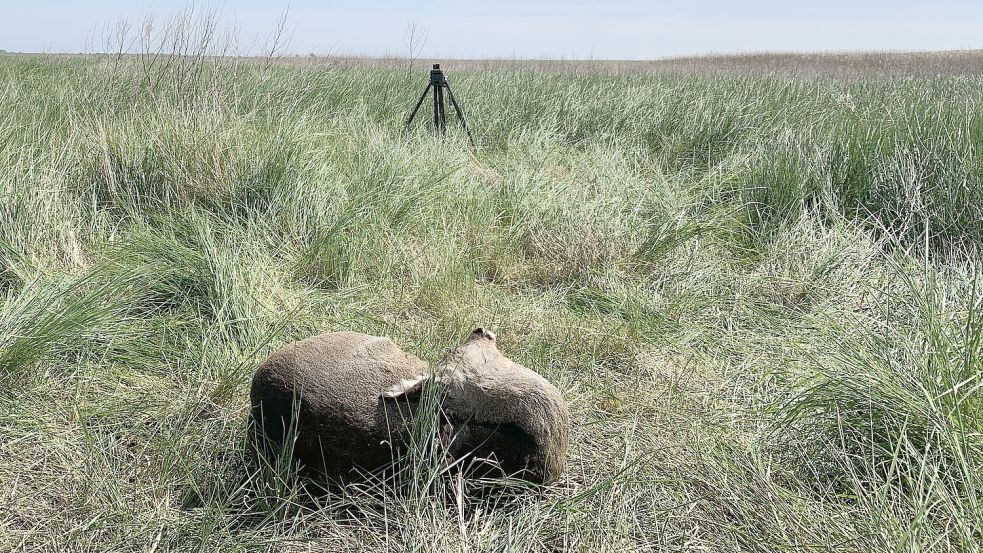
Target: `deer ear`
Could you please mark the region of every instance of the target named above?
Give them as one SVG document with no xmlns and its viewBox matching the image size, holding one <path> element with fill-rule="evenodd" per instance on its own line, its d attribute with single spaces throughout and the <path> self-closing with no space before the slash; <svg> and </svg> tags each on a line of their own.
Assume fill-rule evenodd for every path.
<svg viewBox="0 0 983 553">
<path fill-rule="evenodd" d="M 495 342 L 496 338 L 495 334 L 490 330 L 486 330 L 482 327 L 477 327 L 472 333 L 472 337 L 488 339 Z"/>
<path fill-rule="evenodd" d="M 380 395 L 385 399 L 396 399 L 402 397 L 409 399 L 419 397 L 422 391 L 424 381 L 428 379 L 429 375 L 421 375 L 413 379 L 401 379 L 401 381 Z"/>
</svg>

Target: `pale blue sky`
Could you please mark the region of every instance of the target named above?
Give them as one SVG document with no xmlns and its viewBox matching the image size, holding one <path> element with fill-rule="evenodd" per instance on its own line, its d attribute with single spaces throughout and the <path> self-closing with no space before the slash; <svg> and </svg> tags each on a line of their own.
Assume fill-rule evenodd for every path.
<svg viewBox="0 0 983 553">
<path fill-rule="evenodd" d="M 246 46 L 261 44 L 271 33 L 277 19 L 289 5 L 288 23 L 293 31 L 290 53 L 347 54 L 405 54 L 404 37 L 407 22 L 414 20 L 430 31 L 422 56 L 437 57 L 488 57 L 647 58 L 699 53 L 774 50 L 845 50 L 868 49 L 917 50 L 983 48 L 983 1 L 823 0 L 806 3 L 771 0 L 735 2 L 722 0 L 660 1 L 617 0 L 467 1 L 448 2 L 429 0 L 410 2 L 375 0 L 348 2 L 229 0 L 219 3 L 197 2 L 197 7 L 216 7 L 225 22 L 236 25 L 241 42 Z M 187 1 L 149 0 L 96 0 L 81 2 L 46 0 L 0 0 L 0 49 L 19 51 L 76 52 L 101 49 L 105 25 L 121 17 L 139 23 L 148 13 L 164 18 L 189 5 Z"/>
</svg>

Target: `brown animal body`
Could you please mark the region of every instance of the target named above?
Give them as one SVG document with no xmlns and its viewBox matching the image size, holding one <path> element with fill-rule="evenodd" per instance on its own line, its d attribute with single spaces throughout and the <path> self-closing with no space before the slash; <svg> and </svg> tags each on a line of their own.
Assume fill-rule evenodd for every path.
<svg viewBox="0 0 983 553">
<path fill-rule="evenodd" d="M 570 428 L 570 416 L 567 406 L 558 389 L 537 373 L 512 361 L 497 349 L 495 334 L 478 327 L 464 343 L 451 351 L 436 372 L 437 382 L 441 385 L 443 397 L 441 404 L 456 433 L 449 444 L 450 455 L 456 458 L 494 459 L 500 471 L 532 482 L 549 484 L 558 480 L 564 468 Z M 398 397 L 418 391 L 428 375 L 419 375 L 416 379 L 404 380 L 386 393 L 386 397 Z"/>
<path fill-rule="evenodd" d="M 310 472 L 336 482 L 348 481 L 360 471 L 374 471 L 387 466 L 402 455 L 408 444 L 414 416 L 421 416 L 423 410 L 418 408 L 420 392 L 431 376 L 428 363 L 401 350 L 388 339 L 350 332 L 326 333 L 286 345 L 263 363 L 254 375 L 250 396 L 258 446 L 280 448 L 293 438 L 293 456 Z M 563 471 L 570 427 L 569 411 L 559 391 L 539 374 L 510 360 L 498 351 L 493 334 L 478 328 L 465 343 L 449 352 L 436 377 L 441 405 L 440 436 L 450 459 L 465 459 L 469 474 L 490 476 L 500 472 L 536 483 L 554 483 Z"/>
<path fill-rule="evenodd" d="M 356 470 L 372 471 L 386 466 L 403 451 L 409 438 L 415 402 L 385 400 L 380 394 L 402 380 L 430 371 L 428 364 L 411 354 L 404 352 L 388 339 L 351 332 L 338 332 L 324 334 L 289 344 L 276 352 L 260 366 L 254 376 L 250 393 L 252 418 L 257 429 L 259 443 L 281 448 L 286 439 L 295 436 L 293 455 L 307 470 L 336 481 L 344 481 L 353 476 Z"/>
<path fill-rule="evenodd" d="M 566 404 L 557 388 L 537 373 L 512 361 L 498 350 L 494 334 L 479 328 L 474 331 L 466 342 L 453 350 L 438 369 L 438 377 L 445 387 L 444 409 L 456 417 L 466 416 L 482 428 L 499 427 L 488 444 L 478 448 L 478 454 L 498 456 L 502 471 L 536 483 L 550 484 L 558 480 L 564 468 L 570 428 L 570 415 Z M 468 437 L 462 447 L 469 447 L 476 438 Z"/>
</svg>

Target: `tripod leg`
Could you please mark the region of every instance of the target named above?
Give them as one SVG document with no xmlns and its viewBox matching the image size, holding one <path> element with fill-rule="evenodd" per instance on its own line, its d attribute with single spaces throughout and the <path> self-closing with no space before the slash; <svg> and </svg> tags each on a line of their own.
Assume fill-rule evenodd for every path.
<svg viewBox="0 0 983 553">
<path fill-rule="evenodd" d="M 434 86 L 433 95 L 433 130 L 435 137 L 439 132 L 440 127 L 439 108 L 439 102 L 440 86 Z"/>
<path fill-rule="evenodd" d="M 449 83 L 444 84 L 446 85 L 449 97 L 465 132 L 472 146 L 476 148 L 475 143 L 469 129 L 464 115 L 456 100 L 450 87 Z"/>
<path fill-rule="evenodd" d="M 438 103 L 438 109 L 439 129 L 441 134 L 446 134 L 446 116 L 445 112 L 446 106 L 443 90 L 443 86 L 437 87 Z"/>
<path fill-rule="evenodd" d="M 420 98 L 412 112 L 409 117 L 406 123 L 406 130 L 408 130 L 410 125 L 426 97 L 426 96 L 430 89 L 431 84 L 427 84 Z"/>
</svg>

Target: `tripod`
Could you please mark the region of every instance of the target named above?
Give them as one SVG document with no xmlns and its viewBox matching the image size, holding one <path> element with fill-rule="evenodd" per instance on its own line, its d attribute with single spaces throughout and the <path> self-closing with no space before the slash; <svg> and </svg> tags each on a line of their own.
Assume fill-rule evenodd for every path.
<svg viewBox="0 0 983 553">
<path fill-rule="evenodd" d="M 472 146 L 475 147 L 475 143 L 468 127 L 463 113 L 456 100 L 445 75 L 438 64 L 434 64 L 430 74 L 430 79 L 406 123 L 407 131 L 415 116 L 432 88 L 433 92 L 433 106 L 434 114 L 433 118 L 434 134 L 446 135 L 446 126 L 444 92 L 445 88 L 460 122 Z"/>
</svg>

